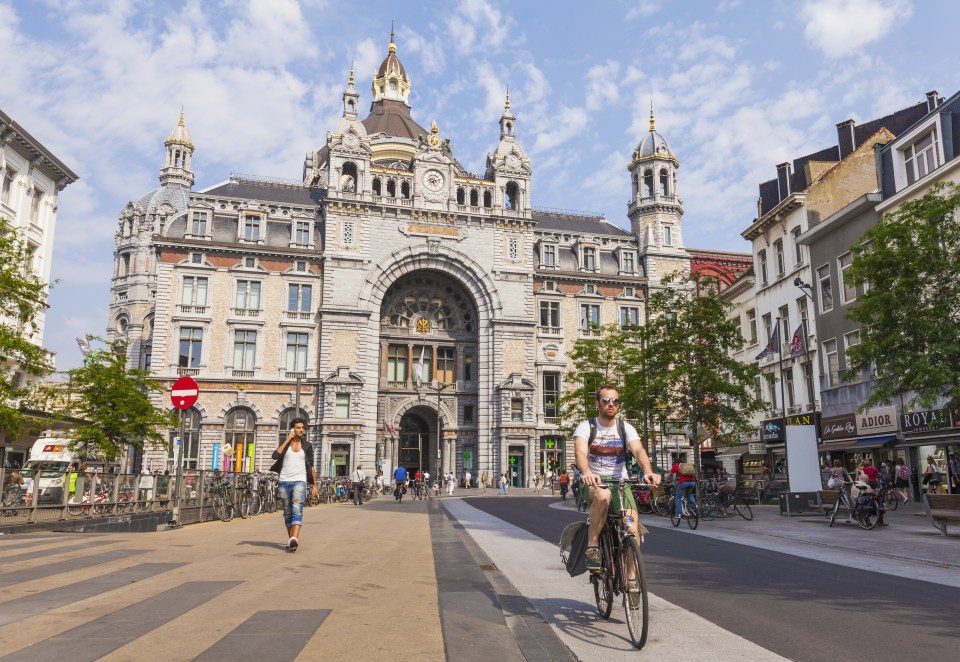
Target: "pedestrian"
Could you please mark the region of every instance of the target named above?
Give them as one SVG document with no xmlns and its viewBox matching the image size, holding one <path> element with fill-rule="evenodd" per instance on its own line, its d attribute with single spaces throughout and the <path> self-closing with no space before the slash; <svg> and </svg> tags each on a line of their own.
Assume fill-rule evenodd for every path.
<svg viewBox="0 0 960 662">
<path fill-rule="evenodd" d="M 467 489 L 471 488 L 472 475 L 470 471 L 466 469 L 464 477 L 464 488 Z"/>
<path fill-rule="evenodd" d="M 148 502 L 153 499 L 154 483 L 154 477 L 145 466 L 142 470 L 138 485 L 138 501 L 143 502 Z"/>
<path fill-rule="evenodd" d="M 358 465 L 351 475 L 351 479 L 353 482 L 353 491 L 354 497 L 353 501 L 355 505 L 363 505 L 362 492 L 366 486 L 365 482 L 366 478 L 361 465 Z"/>
<path fill-rule="evenodd" d="M 560 484 L 561 500 L 565 500 L 569 489 L 569 481 L 570 479 L 568 474 L 565 470 L 560 477 Z"/>
<path fill-rule="evenodd" d="M 505 473 L 502 473 L 499 482 L 499 489 L 500 487 L 499 494 L 502 495 L 507 495 L 507 488 L 508 482 Z"/>
<path fill-rule="evenodd" d="M 949 469 L 951 481 L 952 493 L 960 493 L 960 452 L 951 454 L 951 459 L 949 465 Z M 960 423 L 960 411 L 955 416 L 955 423 Z"/>
<path fill-rule="evenodd" d="M 924 473 L 923 483 L 927 486 L 927 490 L 929 494 L 934 494 L 938 493 L 942 480 L 942 475 L 938 465 L 932 455 L 927 455 L 927 461 L 928 463 Z"/>
<path fill-rule="evenodd" d="M 446 477 L 448 495 L 453 496 L 456 480 L 453 472 L 449 472 Z"/>
<path fill-rule="evenodd" d="M 480 480 L 480 484 L 481 494 L 484 495 L 487 493 L 486 490 L 488 478 L 487 470 L 484 470 L 481 475 Z"/>
<path fill-rule="evenodd" d="M 859 462 L 858 469 L 857 480 L 866 482 L 872 490 L 877 490 L 880 488 L 879 475 L 879 470 L 873 464 L 871 459 L 867 458 Z M 879 510 L 877 526 L 889 526 L 884 521 L 885 507 L 884 500 L 880 499 L 878 503 Z"/>
<path fill-rule="evenodd" d="M 827 488 L 840 490 L 848 477 L 843 467 L 840 459 L 834 459 L 827 483 Z"/>
<path fill-rule="evenodd" d="M 540 474 L 535 474 L 534 479 L 534 488 L 535 494 L 539 494 L 541 490 L 542 479 Z"/>
<path fill-rule="evenodd" d="M 284 520 L 289 539 L 286 548 L 289 552 L 296 552 L 299 546 L 299 537 L 302 524 L 303 505 L 306 498 L 307 483 L 312 486 L 312 496 L 317 497 L 317 485 L 312 444 L 305 438 L 305 421 L 301 418 L 295 418 L 291 423 L 291 429 L 286 438 L 272 454 L 273 464 L 269 470 L 280 475 L 278 489 L 283 507 Z"/>
<path fill-rule="evenodd" d="M 903 499 L 903 504 L 909 503 L 910 499 L 908 490 L 909 486 L 909 472 L 902 457 L 898 457 L 895 466 L 895 488 L 899 498 Z"/>
</svg>

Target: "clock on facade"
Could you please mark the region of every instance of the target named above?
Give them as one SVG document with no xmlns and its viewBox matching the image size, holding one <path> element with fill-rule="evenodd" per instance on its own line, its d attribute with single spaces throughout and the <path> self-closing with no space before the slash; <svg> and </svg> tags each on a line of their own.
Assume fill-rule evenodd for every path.
<svg viewBox="0 0 960 662">
<path fill-rule="evenodd" d="M 506 165 L 511 168 L 514 169 L 518 168 L 520 164 L 520 158 L 514 153 L 512 152 L 506 156 Z"/>
<path fill-rule="evenodd" d="M 422 182 L 425 188 L 433 192 L 438 192 L 443 189 L 445 182 L 444 175 L 438 170 L 432 169 L 425 172 L 422 178 Z"/>
<path fill-rule="evenodd" d="M 346 146 L 352 148 L 356 147 L 359 143 L 359 138 L 357 134 L 353 131 L 349 131 L 343 136 L 343 141 Z"/>
</svg>

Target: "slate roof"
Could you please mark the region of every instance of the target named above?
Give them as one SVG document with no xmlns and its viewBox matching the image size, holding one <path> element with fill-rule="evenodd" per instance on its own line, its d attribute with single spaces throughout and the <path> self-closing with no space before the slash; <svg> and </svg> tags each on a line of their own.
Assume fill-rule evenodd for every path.
<svg viewBox="0 0 960 662">
<path fill-rule="evenodd" d="M 633 237 L 632 233 L 610 223 L 602 217 L 581 216 L 533 211 L 532 216 L 537 223 L 537 230 L 553 230 L 561 232 L 567 232 L 624 237 Z"/>
<path fill-rule="evenodd" d="M 382 132 L 391 137 L 397 137 L 408 138 L 415 141 L 421 135 L 425 137 L 430 135 L 430 131 L 422 127 L 412 119 L 410 107 L 399 101 L 382 99 L 372 102 L 369 115 L 361 121 L 369 136 L 374 136 Z"/>
<path fill-rule="evenodd" d="M 264 183 L 232 180 L 197 192 L 206 195 L 261 200 L 282 203 L 309 206 L 319 205 L 325 196 L 325 191 L 321 189 Z"/>
</svg>

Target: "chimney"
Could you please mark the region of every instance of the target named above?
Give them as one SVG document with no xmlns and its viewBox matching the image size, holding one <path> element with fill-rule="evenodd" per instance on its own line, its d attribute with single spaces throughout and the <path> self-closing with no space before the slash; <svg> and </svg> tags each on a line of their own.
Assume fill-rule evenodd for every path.
<svg viewBox="0 0 960 662">
<path fill-rule="evenodd" d="M 928 112 L 932 112 L 939 105 L 938 101 L 939 93 L 935 90 L 926 93 L 927 105 Z"/>
<path fill-rule="evenodd" d="M 855 147 L 855 132 L 854 134 L 855 123 L 853 119 L 849 119 L 837 124 L 838 143 L 840 159 L 842 159 L 846 156 L 854 151 Z"/>
<path fill-rule="evenodd" d="M 788 161 L 777 166 L 778 177 L 779 199 L 781 201 L 788 197 L 791 193 L 790 187 L 791 185 L 791 167 Z"/>
</svg>

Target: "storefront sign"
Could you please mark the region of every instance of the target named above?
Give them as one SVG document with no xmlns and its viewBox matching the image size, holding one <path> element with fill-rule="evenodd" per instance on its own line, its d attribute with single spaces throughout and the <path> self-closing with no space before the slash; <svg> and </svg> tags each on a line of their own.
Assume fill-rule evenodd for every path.
<svg viewBox="0 0 960 662">
<path fill-rule="evenodd" d="M 894 406 L 888 406 L 869 410 L 862 414 L 857 414 L 857 434 L 861 436 L 892 432 L 897 431 L 897 415 Z"/>
<path fill-rule="evenodd" d="M 762 455 L 766 453 L 766 444 L 761 442 L 753 442 L 748 444 L 748 454 L 755 455 Z"/>
<path fill-rule="evenodd" d="M 816 424 L 817 413 L 815 412 L 802 413 L 804 414 L 789 415 L 786 420 L 786 424 L 789 426 L 811 426 Z"/>
<path fill-rule="evenodd" d="M 784 431 L 784 419 L 781 418 L 767 420 L 762 422 L 760 431 L 761 435 L 761 440 L 766 443 L 779 443 L 784 442 L 785 438 Z"/>
<path fill-rule="evenodd" d="M 822 418 L 821 423 L 821 439 L 824 441 L 843 438 L 852 437 L 857 434 L 856 423 L 856 415 L 851 413 L 838 416 L 826 417 Z"/>
<path fill-rule="evenodd" d="M 937 409 L 917 412 L 908 412 L 900 415 L 902 431 L 906 432 L 922 432 L 935 431 L 948 427 L 948 409 Z"/>
</svg>

